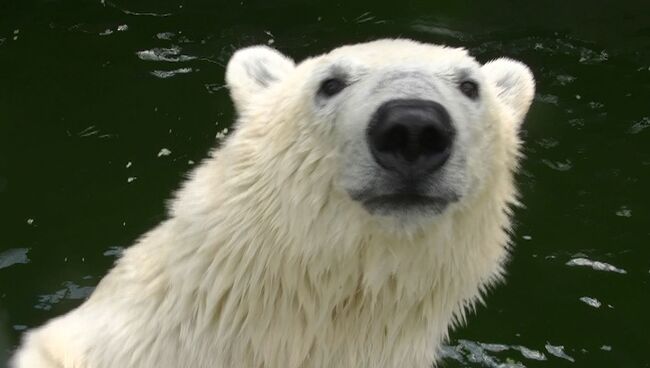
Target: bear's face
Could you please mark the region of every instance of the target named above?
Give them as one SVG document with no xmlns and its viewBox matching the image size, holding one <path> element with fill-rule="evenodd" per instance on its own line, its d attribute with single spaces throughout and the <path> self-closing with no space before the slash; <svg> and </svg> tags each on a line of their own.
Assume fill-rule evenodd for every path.
<svg viewBox="0 0 650 368">
<path fill-rule="evenodd" d="M 284 119 L 281 124 L 294 124 L 290 129 L 306 130 L 323 140 L 323 145 L 336 151 L 337 168 L 332 179 L 337 189 L 345 192 L 371 214 L 379 216 L 433 216 L 475 194 L 479 193 L 494 172 L 505 166 L 506 176 L 515 167 L 518 148 L 517 129 L 526 114 L 534 93 L 534 81 L 528 68 L 519 62 L 506 59 L 498 59 L 482 66 L 463 50 L 419 43 L 406 40 L 381 40 L 364 44 L 341 47 L 321 56 L 309 59 L 298 65 L 276 51 L 265 47 L 254 47 L 238 51 L 228 64 L 227 81 L 237 109 L 240 114 L 261 105 L 257 99 L 270 100 L 273 106 L 284 105 L 297 119 Z"/>
</svg>

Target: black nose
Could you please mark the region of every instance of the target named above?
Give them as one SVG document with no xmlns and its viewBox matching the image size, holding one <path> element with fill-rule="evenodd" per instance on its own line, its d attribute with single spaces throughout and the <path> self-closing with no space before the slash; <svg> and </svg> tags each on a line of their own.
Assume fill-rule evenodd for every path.
<svg viewBox="0 0 650 368">
<path fill-rule="evenodd" d="M 381 105 L 373 116 L 368 129 L 369 146 L 375 159 L 382 167 L 408 175 L 417 174 L 434 171 L 443 165 L 449 157 L 455 132 L 451 124 L 448 112 L 442 105 L 434 101 L 415 99 L 398 99 L 388 101 Z"/>
</svg>

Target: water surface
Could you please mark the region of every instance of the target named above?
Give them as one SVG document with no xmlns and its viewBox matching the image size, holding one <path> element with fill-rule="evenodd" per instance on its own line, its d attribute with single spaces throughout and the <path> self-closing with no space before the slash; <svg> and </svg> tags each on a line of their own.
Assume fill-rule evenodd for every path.
<svg viewBox="0 0 650 368">
<path fill-rule="evenodd" d="M 495 289 L 465 327 L 455 331 L 444 353 L 443 367 L 650 367 L 649 347 L 650 267 L 648 186 L 650 169 L 650 4 L 646 1 L 591 2 L 431 1 L 212 1 L 146 0 L 135 3 L 123 0 L 3 0 L 0 4 L 0 367 L 24 330 L 79 306 L 125 247 L 164 218 L 164 204 L 189 170 L 225 135 L 234 115 L 223 81 L 224 66 L 235 48 L 258 43 L 269 44 L 298 59 L 346 43 L 396 36 L 466 47 L 482 63 L 498 56 L 509 56 L 529 63 L 538 80 L 538 91 L 523 132 L 527 157 L 519 177 L 526 208 L 518 210 L 513 259 L 508 267 L 508 283 Z"/>
</svg>

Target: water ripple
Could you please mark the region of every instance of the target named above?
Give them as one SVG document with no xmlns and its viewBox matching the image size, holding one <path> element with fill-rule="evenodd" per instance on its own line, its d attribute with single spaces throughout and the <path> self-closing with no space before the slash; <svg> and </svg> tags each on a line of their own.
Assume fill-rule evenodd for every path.
<svg viewBox="0 0 650 368">
<path fill-rule="evenodd" d="M 650 117 L 643 117 L 643 118 L 636 122 L 629 128 L 627 132 L 630 134 L 637 134 L 650 127 Z"/>
<path fill-rule="evenodd" d="M 4 251 L 0 253 L 0 269 L 6 268 L 12 266 L 16 264 L 26 264 L 30 261 L 27 255 L 29 248 L 13 248 Z"/>
<path fill-rule="evenodd" d="M 186 74 L 191 73 L 194 69 L 187 67 L 183 68 L 181 68 L 173 70 L 168 71 L 156 70 L 152 71 L 151 74 L 159 78 L 164 79 L 168 78 L 173 77 L 180 74 Z"/>
<path fill-rule="evenodd" d="M 542 161 L 545 165 L 554 170 L 563 172 L 572 169 L 572 162 L 568 159 L 567 158 L 564 162 L 556 161 L 551 161 L 547 159 L 543 159 Z"/>
<path fill-rule="evenodd" d="M 101 139 L 105 139 L 116 138 L 117 136 L 116 134 L 106 133 L 102 133 L 95 125 L 91 125 L 76 133 L 76 137 L 77 136 L 81 138 L 96 137 Z"/>
<path fill-rule="evenodd" d="M 567 360 L 571 362 L 575 362 L 575 359 L 568 355 L 564 352 L 564 346 L 560 345 L 556 346 L 552 345 L 548 342 L 545 346 L 546 349 L 551 355 Z"/>
<path fill-rule="evenodd" d="M 125 248 L 117 246 L 113 246 L 111 247 L 110 247 L 104 252 L 103 253 L 104 256 L 119 257 L 121 256 Z"/>
<path fill-rule="evenodd" d="M 155 48 L 148 50 L 144 50 L 136 52 L 136 54 L 141 60 L 148 61 L 180 62 L 190 61 L 197 58 L 193 56 L 185 55 L 181 54 L 181 48 L 177 46 L 173 46 L 169 48 Z"/>
<path fill-rule="evenodd" d="M 171 150 L 170 150 L 166 148 L 163 148 L 158 152 L 157 157 L 161 157 L 168 156 L 172 153 Z"/>
<path fill-rule="evenodd" d="M 70 281 L 68 281 L 63 283 L 64 288 L 57 291 L 51 294 L 40 295 L 38 298 L 38 303 L 34 307 L 35 309 L 50 310 L 55 305 L 65 299 L 72 300 L 77 300 L 86 299 L 91 294 L 95 287 L 88 286 L 84 287 L 78 285 Z"/>
<path fill-rule="evenodd" d="M 489 343 L 484 343 L 461 339 L 457 341 L 457 345 L 449 345 L 443 346 L 441 354 L 442 358 L 447 359 L 454 360 L 463 364 L 471 363 L 493 368 L 522 368 L 527 366 L 522 362 L 518 360 L 522 358 L 527 360 L 542 361 L 549 360 L 544 352 L 520 345 L 513 345 Z M 547 344 L 545 348 L 551 355 L 565 359 L 573 359 L 566 354 L 562 355 L 563 351 L 563 347 L 559 347 Z M 513 356 L 512 351 L 519 353 Z"/>
<path fill-rule="evenodd" d="M 540 102 L 542 103 L 551 104 L 557 106 L 559 105 L 559 99 L 557 96 L 549 94 L 539 94 L 535 96 L 535 100 Z"/>
<path fill-rule="evenodd" d="M 597 261 L 593 261 L 586 258 L 575 258 L 570 260 L 565 264 L 568 266 L 581 266 L 590 267 L 595 270 L 600 271 L 613 272 L 621 274 L 626 274 L 627 272 L 626 270 L 619 268 L 607 263 Z"/>
<path fill-rule="evenodd" d="M 145 12 L 139 12 L 133 11 L 126 9 L 124 9 L 118 6 L 112 2 L 104 0 L 101 0 L 102 5 L 107 5 L 120 11 L 125 14 L 129 15 L 138 16 L 164 17 L 168 17 L 173 15 L 173 13 L 167 13 Z"/>
<path fill-rule="evenodd" d="M 161 40 L 172 40 L 176 35 L 172 32 L 159 32 L 161 33 L 157 33 L 156 38 L 157 38 Z"/>
<path fill-rule="evenodd" d="M 433 35 L 438 36 L 446 37 L 460 41 L 465 41 L 471 38 L 470 36 L 462 32 L 446 27 L 444 27 L 427 20 L 417 20 L 411 24 L 410 28 L 416 31 Z"/>
<path fill-rule="evenodd" d="M 580 297 L 579 300 L 592 307 L 596 308 L 600 308 L 600 307 L 602 304 L 598 299 L 585 296 L 586 297 Z"/>
</svg>

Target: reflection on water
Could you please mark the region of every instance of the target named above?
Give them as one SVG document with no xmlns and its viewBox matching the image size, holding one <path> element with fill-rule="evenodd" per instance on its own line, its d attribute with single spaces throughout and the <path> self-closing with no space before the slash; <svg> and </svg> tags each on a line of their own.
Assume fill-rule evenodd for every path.
<svg viewBox="0 0 650 368">
<path fill-rule="evenodd" d="M 600 308 L 600 307 L 602 304 L 598 299 L 584 296 L 586 297 L 583 297 L 579 298 L 579 300 L 590 306 L 594 307 L 595 308 Z"/>
<path fill-rule="evenodd" d="M 80 286 L 71 281 L 67 281 L 63 283 L 64 288 L 56 291 L 50 294 L 38 295 L 37 304 L 33 305 L 35 309 L 48 310 L 52 309 L 53 306 L 65 299 L 70 300 L 84 300 L 91 294 L 94 289 L 94 286 Z"/>
<path fill-rule="evenodd" d="M 76 133 L 76 136 L 81 137 L 79 138 L 96 137 L 102 139 L 116 138 L 116 135 L 114 134 L 109 133 L 105 133 L 101 131 L 95 125 L 91 125 Z"/>
<path fill-rule="evenodd" d="M 632 126 L 627 131 L 631 134 L 637 134 L 650 127 L 650 117 L 643 117 L 638 121 L 634 122 Z"/>
<path fill-rule="evenodd" d="M 168 13 L 146 12 L 138 12 L 129 10 L 123 7 L 121 7 L 112 2 L 108 0 L 100 0 L 102 5 L 111 7 L 119 10 L 127 15 L 135 16 L 156 17 L 168 17 L 173 15 L 172 13 Z M 178 6 L 182 9 L 182 4 Z"/>
<path fill-rule="evenodd" d="M 568 159 L 567 159 L 563 161 L 556 161 L 554 162 L 543 158 L 542 162 L 548 166 L 550 168 L 557 171 L 567 171 L 571 169 L 572 167 L 572 162 Z"/>
<path fill-rule="evenodd" d="M 576 361 L 571 356 L 567 355 L 564 351 L 564 346 L 555 346 L 548 343 L 545 346 L 546 350 L 552 355 L 559 358 L 567 360 L 571 362 L 572 362 Z M 585 352 L 583 348 L 583 353 Z"/>
<path fill-rule="evenodd" d="M 155 70 L 151 72 L 151 74 L 159 78 L 164 79 L 173 77 L 178 75 L 190 73 L 194 70 L 193 69 L 188 67 L 186 68 L 180 68 L 172 70 L 165 71 L 161 70 Z"/>
<path fill-rule="evenodd" d="M 141 60 L 150 61 L 182 62 L 196 59 L 196 57 L 187 55 L 181 55 L 181 48 L 177 46 L 173 46 L 169 48 L 155 48 L 150 50 L 138 51 L 136 54 Z"/>
<path fill-rule="evenodd" d="M 620 217 L 631 217 L 632 215 L 632 211 L 626 206 L 622 206 L 616 211 L 616 215 Z"/>
<path fill-rule="evenodd" d="M 516 368 L 527 367 L 528 361 L 549 361 L 550 367 L 554 364 L 553 360 L 557 358 L 571 362 L 576 360 L 566 353 L 564 346 L 547 343 L 544 346 L 543 351 L 534 349 L 519 345 L 514 345 L 487 343 L 465 340 L 460 339 L 456 345 L 448 345 L 442 348 L 442 357 L 446 359 L 455 361 L 464 364 L 474 364 L 482 367 L 499 368 Z"/>
<path fill-rule="evenodd" d="M 627 272 L 626 270 L 618 268 L 610 264 L 602 262 L 597 261 L 593 261 L 586 258 L 578 257 L 580 258 L 574 258 L 570 260 L 565 264 L 568 266 L 583 266 L 590 267 L 595 270 L 599 271 L 616 272 L 614 273 L 626 274 Z"/>
<path fill-rule="evenodd" d="M 170 155 L 172 153 L 169 149 L 165 148 L 163 148 L 158 152 L 157 157 L 161 157 Z"/>
<path fill-rule="evenodd" d="M 0 269 L 6 268 L 12 266 L 16 264 L 25 264 L 29 263 L 29 259 L 27 253 L 30 251 L 26 248 L 15 248 L 11 249 L 8 249 L 4 251 L 0 252 Z"/>
<path fill-rule="evenodd" d="M 120 25 L 119 25 L 114 29 L 112 29 L 108 28 L 98 34 L 101 36 L 105 36 L 113 34 L 115 32 L 123 32 L 128 30 L 128 25 L 124 24 Z"/>
</svg>

